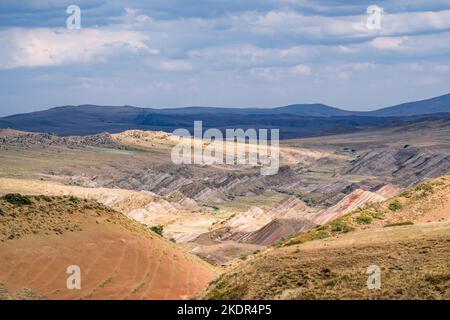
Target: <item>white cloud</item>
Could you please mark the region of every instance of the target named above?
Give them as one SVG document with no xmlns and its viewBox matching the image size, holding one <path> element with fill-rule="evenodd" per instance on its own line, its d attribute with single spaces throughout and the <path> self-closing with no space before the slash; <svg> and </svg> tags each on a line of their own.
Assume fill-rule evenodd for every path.
<svg viewBox="0 0 450 320">
<path fill-rule="evenodd" d="M 176 72 L 177 71 L 189 71 L 193 69 L 193 67 L 191 63 L 187 61 L 181 60 L 164 60 L 159 63 L 159 66 L 161 70 L 166 71 L 172 72 L 172 71 Z"/>
<path fill-rule="evenodd" d="M 345 16 L 321 16 L 317 15 L 313 16 L 301 14 L 291 10 L 287 10 L 281 11 L 273 10 L 266 13 L 245 13 L 232 17 L 234 28 L 247 32 L 275 35 L 295 35 L 307 37 L 314 39 L 326 39 L 341 38 L 345 39 L 360 38 L 378 36 L 398 36 L 416 33 L 443 31 L 450 29 L 450 10 L 414 12 L 407 12 L 391 14 L 382 14 L 381 30 L 369 30 L 366 25 L 367 17 L 366 12 L 361 11 L 361 15 Z"/>
<path fill-rule="evenodd" d="M 448 65 L 438 65 L 432 68 L 433 71 L 439 73 L 448 73 L 450 70 L 450 66 Z"/>
<path fill-rule="evenodd" d="M 379 37 L 377 38 L 376 38 L 370 42 L 370 46 L 371 46 L 377 49 L 384 50 L 401 50 L 406 48 L 402 45 L 407 38 L 405 37 Z"/>
<path fill-rule="evenodd" d="M 312 76 L 312 69 L 309 65 L 300 64 L 298 65 L 283 67 L 265 67 L 251 68 L 249 71 L 252 76 L 262 79 L 275 82 L 284 80 L 289 77 L 291 78 L 301 76 Z"/>
<path fill-rule="evenodd" d="M 312 73 L 311 67 L 307 65 L 300 64 L 295 66 L 294 66 L 291 68 L 290 69 L 292 73 L 296 74 L 311 75 Z"/>
<path fill-rule="evenodd" d="M 148 48 L 144 42 L 147 36 L 137 32 L 125 30 L 91 29 L 72 30 L 60 29 L 15 29 L 0 30 L 0 37 L 2 41 L 0 44 L 0 69 L 8 69 L 22 67 L 57 66 L 72 63 L 86 63 L 94 61 L 101 61 L 108 57 L 121 52 L 135 53 L 140 52 L 145 52 L 151 54 L 157 53 L 156 50 Z"/>
</svg>

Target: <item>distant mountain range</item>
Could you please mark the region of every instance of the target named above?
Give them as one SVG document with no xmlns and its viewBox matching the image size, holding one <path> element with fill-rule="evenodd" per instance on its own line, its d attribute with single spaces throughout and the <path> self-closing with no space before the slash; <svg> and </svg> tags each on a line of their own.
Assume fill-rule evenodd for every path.
<svg viewBox="0 0 450 320">
<path fill-rule="evenodd" d="M 8 128 L 26 131 L 55 133 L 61 135 L 85 135 L 103 132 L 119 132 L 131 129 L 172 131 L 178 128 L 192 129 L 194 120 L 203 120 L 203 128 L 279 128 L 281 138 L 296 138 L 357 131 L 369 127 L 373 127 L 392 123 L 396 121 L 411 121 L 425 117 L 439 117 L 450 112 L 450 94 L 426 100 L 406 103 L 369 112 L 355 111 L 349 111 L 321 104 L 299 104 L 267 109 L 259 108 L 228 108 L 206 107 L 192 107 L 165 109 L 142 108 L 129 106 L 101 106 L 89 105 L 56 107 L 43 111 L 14 115 L 0 118 L 0 128 Z"/>
</svg>

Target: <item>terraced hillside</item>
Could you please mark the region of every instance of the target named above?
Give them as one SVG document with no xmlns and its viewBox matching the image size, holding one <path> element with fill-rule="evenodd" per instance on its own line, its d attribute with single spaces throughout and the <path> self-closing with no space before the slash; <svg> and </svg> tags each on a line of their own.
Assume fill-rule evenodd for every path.
<svg viewBox="0 0 450 320">
<path fill-rule="evenodd" d="M 198 292 L 210 281 L 216 277 L 215 271 L 201 260 L 184 252 L 172 243 L 153 233 L 150 229 L 95 201 L 82 199 L 72 196 L 57 197 L 41 196 L 23 196 L 16 194 L 10 194 L 0 198 L 0 298 L 79 299 L 182 299 Z M 69 290 L 66 285 L 67 277 L 66 270 L 69 265 L 78 265 L 81 270 L 81 290 Z"/>
</svg>

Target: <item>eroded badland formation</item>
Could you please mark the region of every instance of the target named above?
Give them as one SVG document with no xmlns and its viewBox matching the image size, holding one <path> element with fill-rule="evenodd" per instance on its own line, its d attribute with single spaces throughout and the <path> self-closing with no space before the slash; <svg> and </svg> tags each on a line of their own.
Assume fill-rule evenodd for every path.
<svg viewBox="0 0 450 320">
<path fill-rule="evenodd" d="M 258 167 L 219 165 L 174 165 L 169 154 L 179 138 L 163 132 L 131 130 L 116 134 L 63 137 L 41 133 L 30 133 L 5 129 L 0 131 L 0 282 L 0 299 L 184 299 L 189 297 L 234 299 L 399 298 L 450 299 L 450 118 L 443 118 L 384 126 L 355 133 L 280 141 L 280 171 L 274 176 L 262 176 Z M 370 265 L 379 265 L 383 273 L 383 286 L 378 290 L 367 290 L 365 269 Z M 68 290 L 66 268 L 70 265 L 79 265 L 81 270 L 81 290 Z"/>
</svg>

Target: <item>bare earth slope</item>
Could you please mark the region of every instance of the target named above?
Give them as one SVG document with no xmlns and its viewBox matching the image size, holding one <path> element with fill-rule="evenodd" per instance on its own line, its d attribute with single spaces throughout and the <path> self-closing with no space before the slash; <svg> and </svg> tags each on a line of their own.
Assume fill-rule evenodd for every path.
<svg viewBox="0 0 450 320">
<path fill-rule="evenodd" d="M 158 236 L 145 227 L 94 201 L 80 199 L 73 197 L 56 197 L 38 196 L 32 197 L 10 196 L 0 199 L 0 298 L 30 298 L 37 297 L 51 299 L 181 299 L 196 293 L 207 285 L 216 275 L 215 271 L 199 259 L 182 251 L 170 242 Z M 68 290 L 66 286 L 67 277 L 66 270 L 69 265 L 78 265 L 81 269 L 81 290 Z"/>
</svg>

